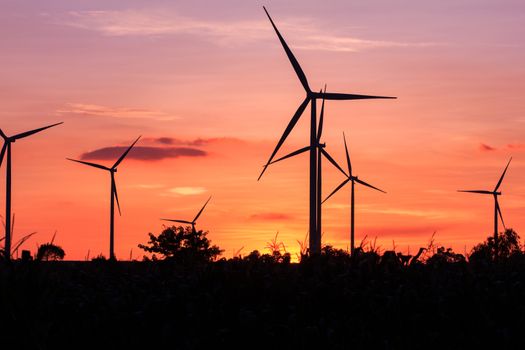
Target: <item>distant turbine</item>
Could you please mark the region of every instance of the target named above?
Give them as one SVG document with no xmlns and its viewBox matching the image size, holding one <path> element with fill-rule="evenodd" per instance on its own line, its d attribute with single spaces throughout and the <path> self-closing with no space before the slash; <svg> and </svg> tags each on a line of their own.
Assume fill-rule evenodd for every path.
<svg viewBox="0 0 525 350">
<path fill-rule="evenodd" d="M 114 203 L 116 199 L 119 214 L 121 216 L 121 211 L 118 196 L 116 184 L 115 179 L 115 175 L 118 166 L 123 160 L 127 155 L 132 148 L 140 138 L 142 136 L 139 136 L 120 157 L 111 168 L 106 167 L 98 164 L 67 158 L 68 160 L 76 162 L 97 168 L 109 171 L 111 175 L 111 183 L 110 210 L 110 260 L 116 260 L 114 252 Z"/>
<path fill-rule="evenodd" d="M 482 194 L 488 194 L 493 195 L 495 204 L 494 211 L 494 235 L 495 253 L 497 257 L 498 251 L 498 214 L 500 218 L 503 226 L 505 229 L 505 225 L 498 201 L 498 196 L 502 194 L 501 192 L 497 192 L 502 182 L 508 168 L 512 159 L 512 156 L 508 162 L 497 184 L 493 191 L 481 190 L 458 190 L 458 192 L 462 192 Z"/>
<path fill-rule="evenodd" d="M 322 156 L 326 157 L 330 162 L 346 176 L 348 176 L 346 173 L 330 155 L 325 149 L 326 145 L 325 143 L 321 143 L 321 139 L 324 121 L 324 107 L 325 101 L 323 98 L 319 121 L 319 126 L 317 130 L 316 141 L 314 145 L 314 150 L 316 150 L 317 160 L 317 194 L 316 198 L 317 218 L 317 223 L 316 232 L 322 232 L 322 217 L 321 219 L 322 210 L 321 206 L 322 202 Z M 312 146 L 306 146 L 287 155 L 272 161 L 270 165 L 278 162 L 303 153 L 310 150 Z"/>
<path fill-rule="evenodd" d="M 11 160 L 11 144 L 18 140 L 63 123 L 62 121 L 51 125 L 25 132 L 9 137 L 0 129 L 0 135 L 4 140 L 4 144 L 0 152 L 0 166 L 1 166 L 5 155 L 7 151 L 6 180 L 6 206 L 5 229 L 5 243 L 4 250 L 6 259 L 10 261 L 11 253 L 11 235 L 9 234 L 11 231 L 11 173 L 12 169 Z"/>
<path fill-rule="evenodd" d="M 310 204 L 309 212 L 310 254 L 319 254 L 321 250 L 321 232 L 318 231 L 318 224 L 319 218 L 317 200 L 319 193 L 317 190 L 319 183 L 317 174 L 318 168 L 317 163 L 316 140 L 317 133 L 316 128 L 316 99 L 339 100 L 371 99 L 384 98 L 396 98 L 394 97 L 387 97 L 339 93 L 313 92 L 309 87 L 306 76 L 295 57 L 277 28 L 265 7 L 263 7 L 280 41 L 282 46 L 288 57 L 302 85 L 306 92 L 306 97 L 293 116 L 259 176 L 260 179 L 284 142 L 300 118 L 309 103 L 311 103 L 310 144 L 310 194 L 309 198 Z"/>
<path fill-rule="evenodd" d="M 343 132 L 344 144 L 345 148 L 348 171 L 347 179 L 342 182 L 339 186 L 335 188 L 332 192 L 323 202 L 323 203 L 327 200 L 343 187 L 349 182 L 351 182 L 351 218 L 350 241 L 351 253 L 353 256 L 355 249 L 355 238 L 354 234 L 355 218 L 354 214 L 355 210 L 354 189 L 356 182 L 360 184 L 384 193 L 386 192 L 365 182 L 361 180 L 356 176 L 353 176 L 351 163 L 345 136 Z"/>
<path fill-rule="evenodd" d="M 197 220 L 202 213 L 211 198 L 211 195 L 192 221 L 181 220 L 169 219 L 161 219 L 161 220 L 173 222 L 182 223 L 188 224 L 192 226 L 192 232 L 194 233 L 196 232 L 195 227 Z"/>
</svg>

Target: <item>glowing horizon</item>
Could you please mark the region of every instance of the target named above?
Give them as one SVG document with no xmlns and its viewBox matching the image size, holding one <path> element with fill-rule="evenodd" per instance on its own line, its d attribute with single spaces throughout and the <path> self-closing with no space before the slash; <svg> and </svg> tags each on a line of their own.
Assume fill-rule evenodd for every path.
<svg viewBox="0 0 525 350">
<path fill-rule="evenodd" d="M 290 252 L 296 253 L 308 229 L 308 170 L 307 154 L 270 166 L 261 181 L 256 182 L 261 169 L 305 94 L 287 59 L 260 4 L 230 0 L 220 5 L 203 2 L 182 2 L 172 6 L 161 2 L 92 2 L 88 5 L 54 1 L 29 7 L 13 3 L 3 5 L 1 49 L 2 130 L 9 135 L 61 121 L 65 124 L 13 144 L 13 211 L 16 215 L 14 241 L 29 232 L 38 231 L 22 248 L 35 251 L 34 244 L 48 242 L 57 229 L 56 243 L 65 248 L 67 260 L 82 260 L 87 253 L 109 255 L 109 180 L 107 174 L 67 162 L 65 158 L 86 159 L 110 166 L 125 147 L 139 135 L 144 135 L 120 166 L 116 175 L 123 217 L 116 216 L 115 247 L 117 258 L 128 259 L 131 248 L 136 259 L 144 254 L 136 245 L 147 241 L 147 232 L 158 234 L 162 229 L 161 217 L 192 218 L 209 196 L 213 196 L 196 228 L 210 230 L 209 238 L 224 250 L 227 258 L 244 245 L 243 254 L 255 249 L 262 251 L 277 231 Z M 459 189 L 493 189 L 511 155 L 513 159 L 501 188 L 500 204 L 506 225 L 519 233 L 524 226 L 525 186 L 519 182 L 523 170 L 525 108 L 520 93 L 525 87 L 523 33 L 521 18 L 525 5 L 515 1 L 476 3 L 465 0 L 430 5 L 408 0 L 403 7 L 384 1 L 362 4 L 337 1 L 325 7 L 313 2 L 271 3 L 265 4 L 303 68 L 314 91 L 328 83 L 329 90 L 364 94 L 397 96 L 399 100 L 327 101 L 323 136 L 331 153 L 341 165 L 345 164 L 342 131 L 346 134 L 355 174 L 388 193 L 384 195 L 360 186 L 356 187 L 356 242 L 375 239 L 382 248 L 416 251 L 436 232 L 436 242 L 460 253 L 492 234 L 493 200 L 455 192 Z M 349 188 L 345 188 L 323 205 L 323 243 L 346 249 L 349 239 Z M 308 115 L 303 116 L 277 156 L 308 145 Z M 329 194 L 344 178 L 324 161 L 323 194 Z M 1 164 L 0 196 L 5 197 L 5 164 Z"/>
</svg>

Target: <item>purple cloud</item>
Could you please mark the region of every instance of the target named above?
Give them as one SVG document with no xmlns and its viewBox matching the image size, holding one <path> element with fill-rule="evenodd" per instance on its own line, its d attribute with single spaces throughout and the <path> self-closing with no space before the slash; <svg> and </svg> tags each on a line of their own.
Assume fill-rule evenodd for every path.
<svg viewBox="0 0 525 350">
<path fill-rule="evenodd" d="M 147 161 L 154 161 L 171 158 L 186 157 L 203 157 L 207 156 L 207 152 L 199 149 L 188 147 L 163 147 L 141 146 L 135 146 L 128 155 L 128 159 L 133 159 Z M 80 156 L 82 160 L 116 160 L 124 153 L 128 146 L 115 146 L 113 147 L 105 147 L 89 152 L 84 153 Z"/>
</svg>

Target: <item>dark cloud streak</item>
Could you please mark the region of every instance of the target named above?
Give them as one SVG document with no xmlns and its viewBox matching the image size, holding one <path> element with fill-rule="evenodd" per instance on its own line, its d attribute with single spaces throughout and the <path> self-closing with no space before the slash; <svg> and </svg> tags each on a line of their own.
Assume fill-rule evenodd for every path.
<svg viewBox="0 0 525 350">
<path fill-rule="evenodd" d="M 293 219 L 294 218 L 290 215 L 282 213 L 261 213 L 259 214 L 255 214 L 251 216 L 250 217 L 251 220 L 270 221 L 284 221 Z"/>
<path fill-rule="evenodd" d="M 494 151 L 497 149 L 489 145 L 482 143 L 479 145 L 479 150 L 483 152 L 487 152 Z"/>
<path fill-rule="evenodd" d="M 184 157 L 204 157 L 208 155 L 208 153 L 200 149 L 188 147 L 162 147 L 140 146 L 135 146 L 128 155 L 127 158 L 132 159 L 146 161 L 156 161 L 166 159 Z M 119 158 L 127 148 L 127 146 L 116 146 L 112 147 L 105 147 L 89 152 L 83 153 L 80 158 L 83 160 L 115 160 Z"/>
</svg>

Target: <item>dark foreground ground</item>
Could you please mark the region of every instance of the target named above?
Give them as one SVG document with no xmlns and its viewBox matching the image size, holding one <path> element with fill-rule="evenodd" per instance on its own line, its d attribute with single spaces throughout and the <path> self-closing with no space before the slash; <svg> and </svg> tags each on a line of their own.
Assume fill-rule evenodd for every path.
<svg viewBox="0 0 525 350">
<path fill-rule="evenodd" d="M 233 260 L 188 267 L 166 262 L 85 262 L 81 263 L 63 262 L 18 263 L 0 266 L 0 346 L 12 343 L 19 349 L 132 349 L 138 346 L 149 349 L 258 348 L 274 349 L 291 348 L 343 349 L 358 348 L 383 349 L 424 348 L 522 348 L 525 331 L 525 264 L 523 259 L 474 267 L 466 263 L 402 266 L 398 264 L 361 264 L 322 259 L 298 264 L 281 264 L 259 261 Z"/>
</svg>

